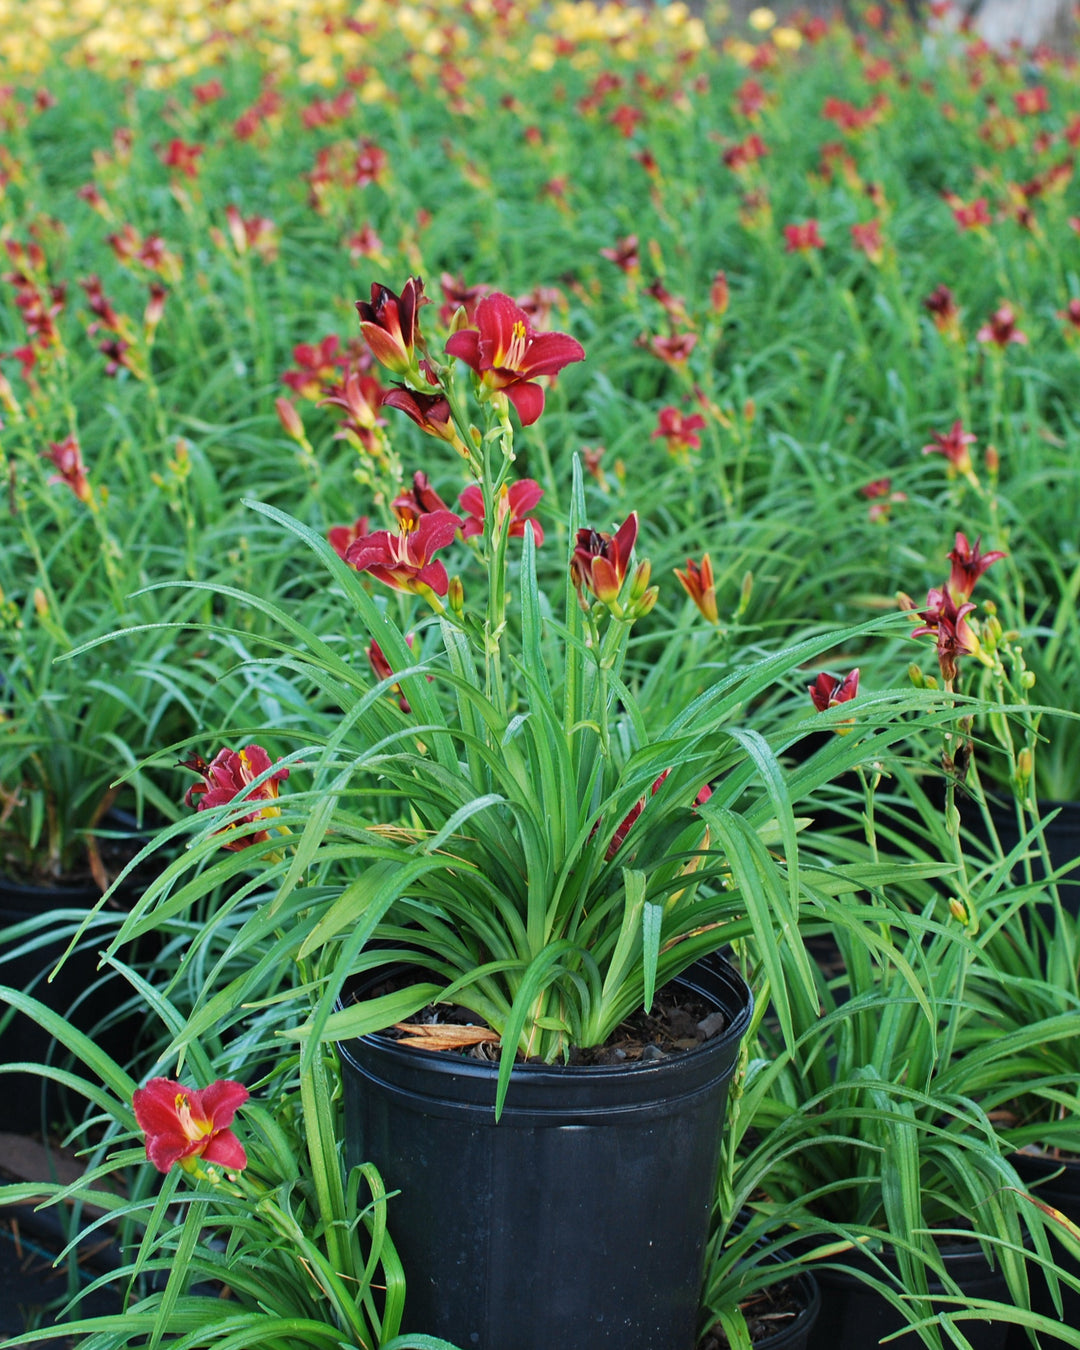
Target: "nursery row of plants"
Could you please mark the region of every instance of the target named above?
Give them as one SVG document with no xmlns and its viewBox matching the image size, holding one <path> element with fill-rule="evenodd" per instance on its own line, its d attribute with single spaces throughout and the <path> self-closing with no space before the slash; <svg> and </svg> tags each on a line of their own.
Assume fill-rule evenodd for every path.
<svg viewBox="0 0 1080 1350">
<path fill-rule="evenodd" d="M 19 11 L 0 38 L 0 440 L 5 496 L 0 557 L 0 1071 L 11 1077 L 5 1126 L 81 1153 L 82 1182 L 0 1186 L 0 1201 L 66 1215 L 69 1328 L 89 1350 L 126 1346 L 691 1350 L 874 1343 L 974 1347 L 1080 1345 L 1080 1029 L 1078 627 L 1080 248 L 1080 97 L 1075 60 L 1050 51 L 993 51 L 940 3 L 917 30 L 903 4 L 869 5 L 855 22 L 755 11 L 745 32 L 711 7 L 512 3 L 86 3 Z M 108 1265 L 88 1276 L 79 1254 L 107 1239 Z"/>
</svg>

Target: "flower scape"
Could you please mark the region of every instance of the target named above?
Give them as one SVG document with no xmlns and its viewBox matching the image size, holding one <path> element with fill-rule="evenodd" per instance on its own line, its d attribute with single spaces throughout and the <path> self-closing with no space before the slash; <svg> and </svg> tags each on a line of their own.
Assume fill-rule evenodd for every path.
<svg viewBox="0 0 1080 1350">
<path fill-rule="evenodd" d="M 122 1319 L 94 1324 L 82 1294 L 63 1316 L 99 1347 L 186 1344 L 410 1346 L 406 1270 L 393 1247 L 394 1177 L 347 1153 L 338 1044 L 394 1034 L 497 1074 L 493 1111 L 503 1117 L 514 1072 L 599 1047 L 698 961 L 722 950 L 753 988 L 758 1008 L 732 1080 L 700 1317 L 745 1350 L 742 1299 L 795 1226 L 822 1248 L 785 1271 L 870 1251 L 893 1310 L 936 1344 L 964 1344 L 973 1308 L 939 1278 L 936 1230 L 976 1231 L 1006 1280 L 993 1315 L 1046 1334 L 1063 1325 L 1037 1301 L 1048 1264 L 1074 1299 L 1077 1224 L 1021 1185 L 1010 1158 L 1031 1146 L 1080 1155 L 1080 932 L 1068 905 L 1073 859 L 1051 859 L 1048 815 L 1080 797 L 1080 419 L 1080 73 L 1068 49 L 992 45 L 958 4 L 855 3 L 836 15 L 756 9 L 741 24 L 710 3 L 310 0 L 0 0 L 0 878 L 91 889 L 84 908 L 0 922 L 0 998 L 47 1029 L 66 1118 L 41 1121 L 92 1158 L 81 1191 L 122 1245 Z M 122 1052 L 73 1008 L 48 1010 L 49 969 L 22 988 L 5 967 L 46 935 L 94 952 L 141 1023 Z"/>
</svg>

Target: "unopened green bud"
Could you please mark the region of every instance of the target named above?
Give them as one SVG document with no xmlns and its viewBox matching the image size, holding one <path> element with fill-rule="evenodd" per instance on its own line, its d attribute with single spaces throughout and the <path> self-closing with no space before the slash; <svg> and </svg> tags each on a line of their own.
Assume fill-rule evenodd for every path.
<svg viewBox="0 0 1080 1350">
<path fill-rule="evenodd" d="M 914 662 L 910 662 L 908 669 L 909 678 L 913 686 L 918 689 L 922 689 L 926 687 L 926 679 L 920 667 Z"/>
<path fill-rule="evenodd" d="M 970 917 L 966 903 L 960 898 L 955 896 L 950 898 L 948 903 L 950 913 L 957 921 L 967 925 Z"/>
<path fill-rule="evenodd" d="M 1015 778 L 1015 785 L 1019 794 L 1023 796 L 1026 792 L 1032 776 L 1034 764 L 1033 759 L 1033 754 L 1030 748 L 1024 747 L 1017 755 Z"/>
<path fill-rule="evenodd" d="M 453 613 L 460 617 L 464 611 L 464 589 L 460 576 L 456 575 L 449 579 L 447 597 L 450 608 Z"/>
<path fill-rule="evenodd" d="M 659 595 L 659 586 L 650 586 L 633 606 L 633 615 L 635 619 L 640 618 L 649 613 L 656 603 Z"/>
<path fill-rule="evenodd" d="M 754 579 L 752 571 L 748 570 L 744 575 L 741 585 L 740 594 L 740 598 L 735 617 L 740 618 L 745 614 L 750 602 Z"/>
<path fill-rule="evenodd" d="M 1036 683 L 1036 673 L 1030 669 L 1026 669 L 1021 673 L 1020 680 L 1021 687 L 1026 690 L 1032 689 Z"/>
<path fill-rule="evenodd" d="M 637 564 L 633 575 L 629 597 L 630 605 L 636 605 L 648 591 L 651 574 L 651 563 L 649 559 L 644 559 Z"/>
<path fill-rule="evenodd" d="M 932 675 L 928 675 L 924 677 L 924 683 L 926 688 L 932 690 L 937 690 L 939 687 L 939 683 L 937 677 Z"/>
</svg>

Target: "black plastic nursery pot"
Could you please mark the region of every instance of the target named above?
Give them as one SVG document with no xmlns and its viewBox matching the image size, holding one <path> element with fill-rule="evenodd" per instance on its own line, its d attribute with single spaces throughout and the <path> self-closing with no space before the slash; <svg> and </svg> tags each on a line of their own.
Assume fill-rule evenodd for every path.
<svg viewBox="0 0 1080 1350">
<path fill-rule="evenodd" d="M 809 1272 L 800 1275 L 793 1281 L 800 1305 L 799 1310 L 793 1318 L 777 1328 L 774 1332 L 754 1342 L 755 1350 L 809 1350 L 810 1339 L 821 1312 L 821 1298 L 819 1286 L 815 1278 Z"/>
<path fill-rule="evenodd" d="M 1023 1183 L 1041 1203 L 1059 1211 L 1074 1224 L 1080 1225 L 1080 1160 L 1058 1160 L 1047 1155 L 1018 1152 L 1009 1158 Z M 1031 1302 L 1033 1310 L 1053 1320 L 1059 1319 L 1048 1285 L 1034 1266 L 1030 1264 L 1031 1284 Z M 1080 1329 L 1080 1294 L 1060 1282 L 1059 1289 L 1062 1302 L 1061 1326 L 1071 1330 Z M 1055 1263 L 1064 1271 L 1080 1280 L 1080 1261 L 1070 1254 L 1061 1243 L 1051 1239 L 1051 1249 Z M 1031 1347 L 1026 1332 L 1016 1326 L 1010 1333 L 1008 1348 Z M 1040 1343 L 1044 1348 L 1068 1343 L 1050 1335 L 1040 1333 Z"/>
<path fill-rule="evenodd" d="M 374 1162 L 392 1192 L 387 1220 L 408 1278 L 405 1329 L 438 1335 L 470 1350 L 692 1350 L 696 1342 L 705 1247 L 715 1186 L 728 1086 L 754 1005 L 749 988 L 732 967 L 717 955 L 697 963 L 677 981 L 725 1014 L 727 1027 L 693 1051 L 615 1067 L 522 1064 L 515 1068 L 500 1121 L 494 1121 L 497 1065 L 468 1057 L 401 1046 L 387 1036 L 371 1035 L 339 1045 L 344 1085 L 347 1163 Z"/>
<path fill-rule="evenodd" d="M 0 983 L 23 990 L 71 1020 L 80 1031 L 94 1034 L 99 1045 L 122 1062 L 129 1057 L 143 1020 L 115 1017 L 117 1008 L 133 994 L 128 982 L 115 970 L 97 970 L 99 949 L 106 944 L 100 934 L 89 933 L 65 962 L 51 984 L 47 977 L 66 950 L 72 932 L 71 913 L 88 911 L 102 896 L 97 886 L 44 887 L 19 884 L 0 876 L 0 931 L 54 913 L 68 912 L 60 932 L 28 951 L 19 950 L 31 939 L 4 937 L 0 958 L 13 957 L 0 960 Z M 58 1085 L 34 1074 L 23 1072 L 0 1075 L 0 1131 L 29 1134 L 54 1123 L 63 1113 L 65 1097 Z M 0 1032 L 0 1062 L 62 1063 L 66 1052 L 45 1029 L 26 1015 L 0 1004 L 0 1019 L 8 1019 Z"/>
<path fill-rule="evenodd" d="M 808 1342 L 808 1350 L 871 1350 L 884 1337 L 909 1325 L 902 1313 L 854 1272 L 821 1267 L 814 1272 L 822 1290 L 822 1311 Z M 999 1270 L 991 1267 L 977 1242 L 942 1247 L 939 1251 L 948 1274 L 968 1297 L 1009 1303 L 1007 1282 Z M 974 1350 L 1004 1350 L 1010 1329 L 1009 1323 L 965 1320 L 961 1328 Z M 880 1268 L 861 1253 L 844 1253 L 844 1264 L 882 1279 Z M 913 1350 L 924 1345 L 918 1333 L 911 1331 L 888 1342 L 890 1347 Z M 945 1294 L 944 1285 L 933 1279 L 929 1281 L 929 1294 Z M 898 1265 L 889 1253 L 881 1258 L 895 1273 Z"/>
<path fill-rule="evenodd" d="M 763 1335 L 758 1334 L 751 1328 L 751 1336 L 754 1350 L 808 1350 L 811 1336 L 821 1311 L 821 1297 L 818 1283 L 812 1274 L 804 1272 L 785 1282 L 793 1303 L 790 1315 L 786 1311 L 776 1318 L 775 1329 Z M 707 1333 L 701 1344 L 702 1350 L 714 1350 L 718 1341 L 720 1346 L 727 1346 L 727 1341 L 714 1330 Z M 749 1319 L 751 1313 L 744 1305 L 740 1305 Z"/>
</svg>

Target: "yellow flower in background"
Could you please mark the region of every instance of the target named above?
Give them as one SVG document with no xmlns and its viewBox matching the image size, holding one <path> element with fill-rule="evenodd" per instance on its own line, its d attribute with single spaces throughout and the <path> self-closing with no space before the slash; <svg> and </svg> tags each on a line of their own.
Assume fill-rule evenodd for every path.
<svg viewBox="0 0 1080 1350">
<path fill-rule="evenodd" d="M 750 12 L 748 19 L 749 26 L 757 32 L 768 32 L 776 23 L 776 16 L 772 10 L 766 7 L 759 7 Z"/>
<path fill-rule="evenodd" d="M 742 39 L 728 39 L 724 45 L 724 50 L 740 65 L 749 66 L 755 58 L 757 49 L 755 45 Z"/>
<path fill-rule="evenodd" d="M 777 48 L 791 51 L 799 49 L 803 43 L 803 37 L 797 29 L 786 26 L 776 27 L 772 34 L 772 41 Z"/>
</svg>

